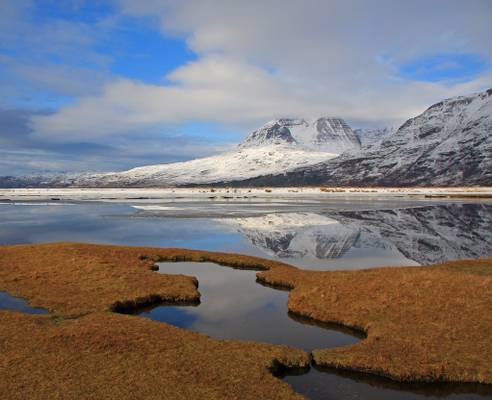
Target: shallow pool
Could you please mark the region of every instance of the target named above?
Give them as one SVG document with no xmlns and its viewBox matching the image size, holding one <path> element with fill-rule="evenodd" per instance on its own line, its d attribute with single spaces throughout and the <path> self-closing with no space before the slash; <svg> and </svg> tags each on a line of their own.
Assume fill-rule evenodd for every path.
<svg viewBox="0 0 492 400">
<path fill-rule="evenodd" d="M 36 308 L 29 306 L 27 302 L 23 298 L 15 297 L 5 292 L 0 292 L 0 310 L 10 310 L 17 311 L 25 313 L 34 314 L 44 314 L 48 313 L 48 310 L 41 308 Z"/>
</svg>

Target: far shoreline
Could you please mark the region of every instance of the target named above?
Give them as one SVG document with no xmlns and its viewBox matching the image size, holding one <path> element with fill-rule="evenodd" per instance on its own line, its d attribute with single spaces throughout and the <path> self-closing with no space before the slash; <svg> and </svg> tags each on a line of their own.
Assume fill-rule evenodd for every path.
<svg viewBox="0 0 492 400">
<path fill-rule="evenodd" d="M 149 188 L 12 188 L 0 188 L 0 201 L 35 200 L 98 200 L 165 199 L 181 197 L 207 200 L 217 198 L 229 199 L 252 198 L 292 198 L 315 197 L 320 199 L 347 198 L 363 198 L 370 200 L 378 198 L 405 199 L 476 200 L 492 199 L 492 187 L 370 187 L 343 187 L 321 186 L 289 187 L 249 187 L 239 188 L 217 187 L 212 186 L 203 187 Z"/>
</svg>

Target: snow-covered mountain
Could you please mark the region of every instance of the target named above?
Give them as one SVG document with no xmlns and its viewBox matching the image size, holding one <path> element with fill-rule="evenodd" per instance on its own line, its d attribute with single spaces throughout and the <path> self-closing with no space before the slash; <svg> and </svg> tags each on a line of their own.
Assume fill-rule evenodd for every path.
<svg viewBox="0 0 492 400">
<path fill-rule="evenodd" d="M 336 158 L 316 165 L 301 168 L 295 171 L 279 176 L 266 176 L 246 182 L 241 182 L 241 185 L 304 185 L 308 184 L 358 186 L 372 185 L 389 186 L 416 186 L 433 185 L 440 186 L 481 185 L 492 185 L 492 89 L 469 96 L 461 96 L 448 99 L 433 105 L 420 115 L 405 122 L 397 131 L 376 144 L 363 149 L 359 152 L 347 152 Z"/>
<path fill-rule="evenodd" d="M 334 118 L 322 117 L 312 120 L 284 118 L 271 121 L 264 125 L 247 136 L 241 147 L 249 147 L 267 144 L 290 143 L 296 143 L 306 148 L 318 151 L 322 150 L 331 153 L 340 154 L 348 150 L 360 149 L 361 145 L 359 139 L 354 133 L 348 124 L 342 118 Z"/>
<path fill-rule="evenodd" d="M 42 186 L 127 187 L 161 187 L 208 184 L 246 186 L 292 186 L 315 185 L 352 186 L 423 186 L 427 185 L 448 186 L 492 185 L 492 88 L 484 92 L 468 96 L 454 97 L 435 104 L 418 116 L 407 121 L 392 134 L 389 129 L 353 133 L 350 127 L 340 118 L 318 118 L 313 120 L 285 118 L 271 121 L 249 135 L 237 149 L 224 154 L 185 162 L 138 167 L 127 171 L 110 173 L 27 177 L 22 178 L 0 177 L 0 187 Z M 365 144 L 362 148 L 357 133 Z"/>
<path fill-rule="evenodd" d="M 281 123 L 282 120 L 272 120 L 256 130 L 250 133 L 243 142 L 238 146 L 241 148 L 255 147 L 268 145 L 285 144 L 293 144 L 298 142 L 296 140 L 293 136 L 289 128 Z"/>
</svg>

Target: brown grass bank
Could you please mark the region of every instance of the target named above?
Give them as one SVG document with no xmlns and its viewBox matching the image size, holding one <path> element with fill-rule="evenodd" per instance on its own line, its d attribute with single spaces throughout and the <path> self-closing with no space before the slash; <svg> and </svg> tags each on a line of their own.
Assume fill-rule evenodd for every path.
<svg viewBox="0 0 492 400">
<path fill-rule="evenodd" d="M 431 267 L 383 268 L 356 272 L 306 273 L 289 296 L 289 311 L 317 320 L 338 323 L 363 330 L 368 334 L 366 339 L 352 346 L 341 348 L 314 350 L 313 356 L 316 363 L 320 365 L 373 373 L 401 381 L 435 381 L 492 383 L 492 259 L 472 261 L 453 262 Z M 264 274 L 264 279 L 275 280 L 275 271 Z"/>
<path fill-rule="evenodd" d="M 0 398 L 6 399 L 186 399 L 301 399 L 289 386 L 273 376 L 268 369 L 280 364 L 288 366 L 307 365 L 308 357 L 304 352 L 286 347 L 247 342 L 214 340 L 202 335 L 142 318 L 110 313 L 94 313 L 75 319 L 56 320 L 47 316 L 36 316 L 3 311 L 0 315 Z"/>
<path fill-rule="evenodd" d="M 0 247 L 0 290 L 25 298 L 34 306 L 49 308 L 53 315 L 38 317 L 9 312 L 0 312 L 0 354 L 5 355 L 1 360 L 0 395 L 17 391 L 20 398 L 36 398 L 34 391 L 45 395 L 56 388 L 60 398 L 83 398 L 84 386 L 90 398 L 131 398 L 136 393 L 148 394 L 145 398 L 292 398 L 296 396 L 289 387 L 270 375 L 268 368 L 279 363 L 291 366 L 306 364 L 306 353 L 283 347 L 231 341 L 217 341 L 195 333 L 134 317 L 110 313 L 162 301 L 190 302 L 199 298 L 195 279 L 183 276 L 168 276 L 151 272 L 155 261 L 211 261 L 237 268 L 259 269 L 258 279 L 267 284 L 291 288 L 288 310 L 298 315 L 324 322 L 336 323 L 364 330 L 369 337 L 356 345 L 334 349 L 321 349 L 314 352 L 315 361 L 320 365 L 370 372 L 403 381 L 492 382 L 492 259 L 458 261 L 430 267 L 383 268 L 359 271 L 339 272 L 304 271 L 285 264 L 249 256 L 186 250 L 59 243 L 54 244 L 6 246 Z"/>
</svg>

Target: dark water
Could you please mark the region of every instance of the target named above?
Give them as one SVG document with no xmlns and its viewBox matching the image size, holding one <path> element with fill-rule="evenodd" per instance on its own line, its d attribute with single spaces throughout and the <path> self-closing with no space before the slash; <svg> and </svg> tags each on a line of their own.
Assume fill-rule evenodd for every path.
<svg viewBox="0 0 492 400">
<path fill-rule="evenodd" d="M 336 400 L 415 400 L 420 399 L 435 400 L 439 399 L 454 400 L 483 400 L 492 398 L 492 388 L 485 385 L 424 384 L 403 384 L 391 381 L 386 379 L 359 373 L 351 373 L 313 367 L 308 372 L 300 371 L 295 375 L 285 376 L 284 380 L 290 384 L 296 391 L 311 399 Z"/>
<path fill-rule="evenodd" d="M 310 324 L 287 314 L 287 292 L 263 286 L 255 281 L 255 271 L 236 270 L 211 263 L 180 262 L 178 263 L 159 263 L 159 269 L 161 273 L 182 274 L 198 277 L 201 302 L 199 306 L 159 306 L 139 312 L 140 316 L 207 334 L 215 338 L 251 340 L 276 344 L 284 344 L 310 351 L 317 348 L 342 346 L 358 342 L 363 338 L 352 331 L 336 329 L 332 326 L 322 326 Z M 492 389 L 481 385 L 469 386 L 435 385 L 405 385 L 364 374 L 350 374 L 311 368 L 306 371 L 292 371 L 291 374 L 283 377 L 296 391 L 305 395 L 312 399 L 359 399 L 363 400 L 392 399 L 412 400 L 423 399 L 477 399 L 492 398 Z"/>
<path fill-rule="evenodd" d="M 17 311 L 25 313 L 34 314 L 45 314 L 49 312 L 42 308 L 36 308 L 30 307 L 24 299 L 12 296 L 9 294 L 4 292 L 0 292 L 0 310 L 10 310 Z"/>
</svg>

